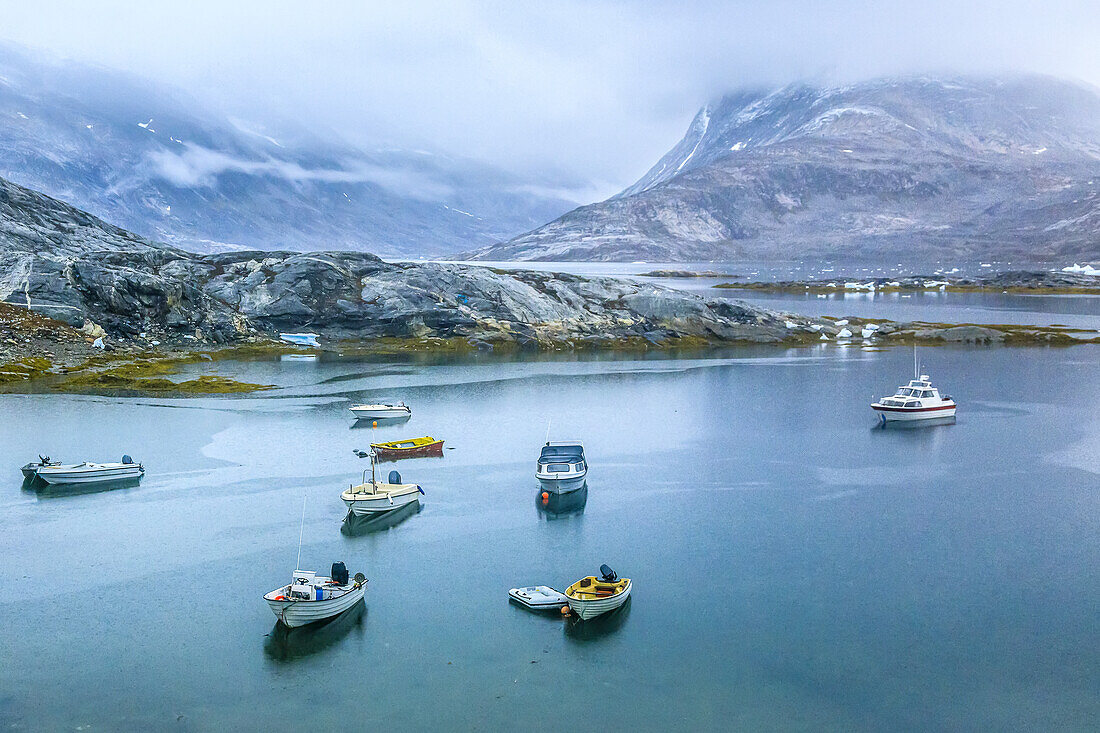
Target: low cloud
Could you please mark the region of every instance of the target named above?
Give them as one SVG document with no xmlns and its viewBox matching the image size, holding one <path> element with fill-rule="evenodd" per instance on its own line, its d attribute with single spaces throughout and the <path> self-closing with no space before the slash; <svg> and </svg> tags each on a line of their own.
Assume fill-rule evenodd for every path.
<svg viewBox="0 0 1100 733">
<path fill-rule="evenodd" d="M 345 168 L 307 168 L 295 162 L 275 159 L 253 160 L 239 158 L 186 142 L 182 153 L 165 150 L 154 151 L 146 155 L 152 174 L 180 187 L 187 188 L 205 187 L 215 188 L 221 175 L 231 173 L 277 178 L 296 183 L 314 182 L 331 183 L 372 184 L 402 196 L 408 196 L 427 201 L 437 201 L 448 197 L 454 192 L 450 186 L 433 179 L 421 172 L 388 167 L 380 167 L 357 161 Z"/>
</svg>

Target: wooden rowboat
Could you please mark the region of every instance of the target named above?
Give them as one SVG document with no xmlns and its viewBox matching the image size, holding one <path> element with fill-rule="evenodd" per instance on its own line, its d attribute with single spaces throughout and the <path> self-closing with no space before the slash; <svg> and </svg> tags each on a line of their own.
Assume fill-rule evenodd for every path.
<svg viewBox="0 0 1100 733">
<path fill-rule="evenodd" d="M 371 448 L 379 460 L 383 461 L 432 456 L 442 457 L 444 441 L 428 436 L 417 438 L 369 444 Z"/>
<path fill-rule="evenodd" d="M 601 577 L 588 576 L 569 586 L 565 592 L 570 610 L 582 621 L 618 609 L 629 597 L 631 589 L 631 580 L 627 578 L 619 578 L 607 565 L 601 565 Z"/>
</svg>

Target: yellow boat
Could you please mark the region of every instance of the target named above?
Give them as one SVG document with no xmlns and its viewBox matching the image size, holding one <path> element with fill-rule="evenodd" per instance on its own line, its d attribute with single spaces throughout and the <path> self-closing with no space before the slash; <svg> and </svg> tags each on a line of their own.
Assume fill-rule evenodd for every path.
<svg viewBox="0 0 1100 733">
<path fill-rule="evenodd" d="M 396 460 L 404 458 L 408 458 L 443 455 L 443 440 L 439 440 L 429 436 L 417 438 L 369 444 L 379 460 Z"/>
<path fill-rule="evenodd" d="M 628 578 L 620 578 L 606 565 L 602 565 L 600 569 L 602 577 L 589 576 L 581 579 L 568 587 L 565 592 L 570 610 L 583 620 L 589 619 L 614 610 L 622 606 L 630 595 L 632 581 Z"/>
</svg>

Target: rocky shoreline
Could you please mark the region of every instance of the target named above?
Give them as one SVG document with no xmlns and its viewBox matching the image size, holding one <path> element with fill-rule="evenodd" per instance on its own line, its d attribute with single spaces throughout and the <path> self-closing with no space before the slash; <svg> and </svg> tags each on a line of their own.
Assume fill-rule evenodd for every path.
<svg viewBox="0 0 1100 733">
<path fill-rule="evenodd" d="M 267 385 L 243 384 L 212 374 L 182 383 L 168 378 L 184 364 L 202 360 L 269 357 L 297 349 L 279 340 L 287 332 L 316 334 L 321 351 L 350 355 L 401 352 L 467 354 L 507 351 L 702 349 L 745 343 L 795 346 L 822 343 L 946 343 L 1071 344 L 1097 340 L 1094 334 L 1059 328 L 880 322 L 818 318 L 779 312 L 728 298 L 710 298 L 646 282 L 442 263 L 389 263 L 365 252 L 241 252 L 198 255 L 146 240 L 54 199 L 0 180 L 0 389 L 121 390 L 161 393 L 251 392 Z"/>
</svg>

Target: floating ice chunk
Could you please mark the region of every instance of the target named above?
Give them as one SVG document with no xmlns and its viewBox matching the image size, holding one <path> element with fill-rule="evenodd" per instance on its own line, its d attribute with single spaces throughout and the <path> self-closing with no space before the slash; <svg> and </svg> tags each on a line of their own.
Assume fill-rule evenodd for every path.
<svg viewBox="0 0 1100 733">
<path fill-rule="evenodd" d="M 837 335 L 838 338 L 848 338 L 852 337 L 853 333 L 848 328 L 843 328 Z"/>
<path fill-rule="evenodd" d="M 743 141 L 739 141 L 729 148 L 732 151 L 739 151 L 745 148 L 745 144 Z"/>
<path fill-rule="evenodd" d="M 85 127 L 89 130 L 93 129 L 93 125 L 91 124 L 86 124 Z"/>
<path fill-rule="evenodd" d="M 828 335 L 824 333 L 822 333 L 819 340 L 826 341 L 830 340 L 829 339 Z"/>
<path fill-rule="evenodd" d="M 787 320 L 784 325 L 788 329 L 793 329 L 798 327 L 798 324 L 795 323 L 791 321 Z"/>
<path fill-rule="evenodd" d="M 149 129 L 150 126 L 153 120 L 153 118 L 149 118 L 151 119 L 147 122 L 143 123 L 137 123 L 139 127 L 143 128 L 144 129 Z"/>
<path fill-rule="evenodd" d="M 825 294 L 819 294 L 818 293 L 817 298 L 824 299 L 828 296 Z"/>
<path fill-rule="evenodd" d="M 923 282 L 923 287 L 928 289 L 935 288 L 941 288 L 949 284 L 947 281 L 941 281 L 927 280 Z"/>
<path fill-rule="evenodd" d="M 1100 269 L 1095 268 L 1087 264 L 1083 266 L 1074 263 L 1074 265 L 1062 268 L 1062 272 L 1082 274 L 1090 276 L 1100 276 Z"/>
<path fill-rule="evenodd" d="M 992 266 L 992 264 L 988 263 L 980 263 L 980 267 L 987 268 L 993 267 Z"/>
<path fill-rule="evenodd" d="M 874 331 L 878 330 L 880 326 L 874 323 L 868 323 L 863 326 L 864 329 Z"/>
<path fill-rule="evenodd" d="M 29 119 L 26 115 L 21 112 L 19 112 L 17 113 L 19 117 L 25 120 Z"/>
<path fill-rule="evenodd" d="M 820 331 L 822 328 L 822 326 L 818 324 L 810 324 L 810 329 L 816 332 Z"/>
<path fill-rule="evenodd" d="M 292 344 L 306 346 L 319 346 L 317 339 L 319 334 L 309 333 L 280 333 L 280 339 Z"/>
<path fill-rule="evenodd" d="M 868 339 L 875 335 L 876 329 L 869 326 L 865 326 L 861 331 L 861 337 L 864 339 Z"/>
<path fill-rule="evenodd" d="M 835 325 L 840 326 L 844 326 L 848 325 L 849 321 L 848 319 L 843 319 L 835 321 Z"/>
<path fill-rule="evenodd" d="M 901 285 L 900 281 L 891 281 L 884 284 L 891 287 L 900 287 Z"/>
</svg>

